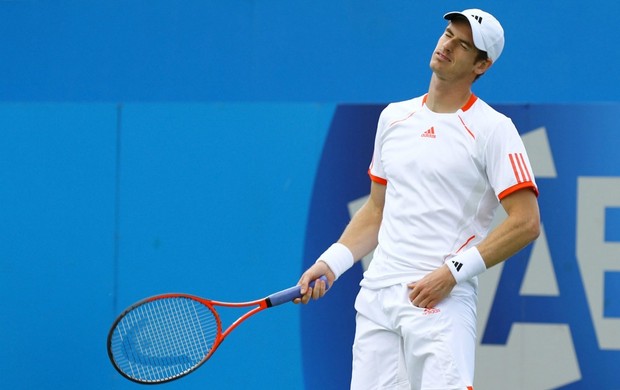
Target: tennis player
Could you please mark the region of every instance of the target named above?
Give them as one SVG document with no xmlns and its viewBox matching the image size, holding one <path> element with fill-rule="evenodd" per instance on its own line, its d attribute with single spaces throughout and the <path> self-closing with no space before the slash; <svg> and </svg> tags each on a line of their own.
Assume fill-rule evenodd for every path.
<svg viewBox="0 0 620 390">
<path fill-rule="evenodd" d="M 443 15 L 448 22 L 429 61 L 432 72 L 428 93 L 416 98 L 388 105 L 380 115 L 369 173 L 371 184 L 369 200 L 354 216 L 337 242 L 327 249 L 299 280 L 304 297 L 295 301 L 304 303 L 325 295 L 325 284 L 319 281 L 311 290 L 309 282 L 325 274 L 331 284 L 358 260 L 376 248 L 373 259 L 364 275 L 355 305 L 357 311 L 352 370 L 351 390 L 406 389 L 460 390 L 473 389 L 476 327 L 477 275 L 510 257 L 539 236 L 540 222 L 537 200 L 538 190 L 525 148 L 512 121 L 472 93 L 472 83 L 496 63 L 504 46 L 504 31 L 496 18 L 482 10 L 470 9 Z M 508 217 L 489 233 L 495 210 L 500 203 Z"/>
</svg>

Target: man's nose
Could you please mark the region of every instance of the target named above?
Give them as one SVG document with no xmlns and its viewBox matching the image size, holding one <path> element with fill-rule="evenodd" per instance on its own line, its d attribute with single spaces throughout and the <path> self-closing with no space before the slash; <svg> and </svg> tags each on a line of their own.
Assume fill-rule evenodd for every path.
<svg viewBox="0 0 620 390">
<path fill-rule="evenodd" d="M 447 39 L 443 44 L 443 49 L 449 51 L 451 51 L 453 47 L 454 43 L 454 40 L 452 39 Z"/>
</svg>

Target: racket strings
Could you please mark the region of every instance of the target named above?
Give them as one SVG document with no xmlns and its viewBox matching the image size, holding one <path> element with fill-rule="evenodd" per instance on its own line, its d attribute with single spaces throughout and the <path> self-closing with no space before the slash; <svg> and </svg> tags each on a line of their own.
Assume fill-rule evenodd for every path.
<svg viewBox="0 0 620 390">
<path fill-rule="evenodd" d="M 115 363 L 120 370 L 131 378 L 146 382 L 156 382 L 173 378 L 181 375 L 198 366 L 208 354 L 214 344 L 219 332 L 218 320 L 211 309 L 199 302 L 187 297 L 170 297 L 145 303 L 129 311 L 118 323 L 111 338 L 111 348 Z"/>
</svg>

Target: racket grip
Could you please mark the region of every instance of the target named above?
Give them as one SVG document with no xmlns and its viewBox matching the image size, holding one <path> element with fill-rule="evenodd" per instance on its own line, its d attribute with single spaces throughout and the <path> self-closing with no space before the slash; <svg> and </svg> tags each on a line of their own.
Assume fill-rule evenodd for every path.
<svg viewBox="0 0 620 390">
<path fill-rule="evenodd" d="M 294 286 L 276 293 L 270 295 L 267 299 L 268 307 L 276 306 L 285 303 L 290 302 L 297 298 L 301 298 L 301 286 Z M 321 276 L 318 280 L 322 280 L 326 285 L 329 290 L 328 282 L 326 276 Z M 312 281 L 308 286 L 313 287 L 316 281 Z"/>
</svg>

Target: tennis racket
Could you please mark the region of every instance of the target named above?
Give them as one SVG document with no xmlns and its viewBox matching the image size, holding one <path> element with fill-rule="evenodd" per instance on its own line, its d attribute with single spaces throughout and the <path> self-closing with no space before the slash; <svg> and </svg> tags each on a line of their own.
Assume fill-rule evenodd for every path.
<svg viewBox="0 0 620 390">
<path fill-rule="evenodd" d="M 135 303 L 128 308 L 114 321 L 107 338 L 107 348 L 109 357 L 113 365 L 119 373 L 128 379 L 138 383 L 153 384 L 163 383 L 180 378 L 194 371 L 210 358 L 228 335 L 244 321 L 253 315 L 268 308 L 288 302 L 301 297 L 300 286 L 295 286 L 273 294 L 265 298 L 253 301 L 233 303 L 210 300 L 187 294 L 173 293 L 154 296 Z M 215 306 L 238 308 L 251 307 L 251 309 L 241 316 L 222 332 L 222 322 Z M 327 278 L 323 275 L 320 279 L 327 283 Z M 310 286 L 315 286 L 313 281 Z"/>
</svg>

